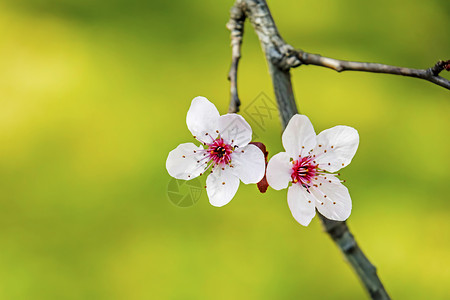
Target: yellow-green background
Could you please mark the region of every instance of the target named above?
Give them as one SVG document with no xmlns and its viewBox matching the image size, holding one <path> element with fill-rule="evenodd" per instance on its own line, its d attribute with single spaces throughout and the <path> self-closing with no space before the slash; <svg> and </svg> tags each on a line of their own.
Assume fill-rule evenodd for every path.
<svg viewBox="0 0 450 300">
<path fill-rule="evenodd" d="M 317 217 L 307 229 L 294 221 L 286 204 L 286 191 L 256 193 L 256 187 L 242 185 L 231 203 L 222 208 L 211 207 L 204 192 L 196 206 L 184 209 L 174 206 L 167 198 L 168 175 L 165 169 L 166 154 L 180 143 L 192 141 L 184 120 L 192 98 L 201 94 L 214 102 L 222 114 L 228 107 L 229 32 L 224 28 L 232 1 L 52 0 L 1 0 L 0 5 L 0 299 L 358 299 L 366 296 L 358 281 L 336 247 L 323 232 Z M 360 132 L 360 146 L 352 164 L 342 172 L 352 195 L 353 211 L 348 223 L 361 246 L 375 265 L 388 291 L 397 299 L 450 299 L 450 269 L 449 136 L 450 91 L 418 79 L 366 73 L 339 73 L 318 67 L 306 66 L 293 70 L 293 83 L 300 111 L 309 116 L 318 132 L 338 124 L 353 126 Z M 269 1 L 274 17 L 285 40 L 304 50 L 337 58 L 380 62 L 420 68 L 430 67 L 439 59 L 450 59 L 450 6 L 448 0 L 372 1 Z M 247 23 L 238 83 L 244 107 L 262 91 L 274 99 L 263 55 L 253 30 Z M 279 120 L 274 118 L 258 135 L 267 145 L 271 155 L 281 151 Z"/>
</svg>

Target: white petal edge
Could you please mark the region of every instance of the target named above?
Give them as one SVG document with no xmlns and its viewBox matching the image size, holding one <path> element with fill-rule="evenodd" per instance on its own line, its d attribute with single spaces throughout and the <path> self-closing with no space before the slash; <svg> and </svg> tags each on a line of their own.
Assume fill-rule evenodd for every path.
<svg viewBox="0 0 450 300">
<path fill-rule="evenodd" d="M 222 138 L 228 143 L 239 147 L 243 147 L 247 145 L 251 141 L 252 137 L 252 130 L 250 126 L 247 122 L 242 116 L 235 114 L 226 114 L 219 117 L 218 122 L 219 133 Z"/>
<path fill-rule="evenodd" d="M 280 152 L 272 157 L 268 163 L 266 174 L 266 176 L 269 186 L 276 190 L 279 190 L 287 188 L 290 181 L 291 181 L 292 165 L 290 161 L 290 157 L 288 153 L 284 152 Z"/>
<path fill-rule="evenodd" d="M 166 168 L 170 176 L 179 179 L 189 180 L 199 176 L 205 169 L 206 165 L 202 159 L 203 147 L 194 145 L 193 143 L 185 143 L 180 145 L 169 153 L 166 162 Z M 197 153 L 193 152 L 196 151 Z"/>
<path fill-rule="evenodd" d="M 359 135 L 356 129 L 348 126 L 339 125 L 323 131 L 317 136 L 317 145 L 312 153 L 316 155 L 316 160 L 319 164 L 320 168 L 332 173 L 337 171 L 346 166 L 350 163 L 356 152 L 359 144 Z"/>
<path fill-rule="evenodd" d="M 239 178 L 233 174 L 229 167 L 224 169 L 226 170 L 216 169 L 207 177 L 206 184 L 206 188 L 208 197 L 211 205 L 218 207 L 224 206 L 230 202 L 236 193 L 238 189 L 239 185 Z"/>
<path fill-rule="evenodd" d="M 319 200 L 315 203 L 320 214 L 327 218 L 331 220 L 340 221 L 345 221 L 350 216 L 352 208 L 352 203 L 350 195 L 347 188 L 340 183 L 334 182 L 330 183 L 323 179 L 319 181 L 323 184 L 319 188 L 315 188 L 311 189 L 312 194 Z"/>
<path fill-rule="evenodd" d="M 242 148 L 235 149 L 237 150 L 232 153 L 231 160 L 232 158 L 231 165 L 233 166 L 231 169 L 236 176 L 245 184 L 257 183 L 264 177 L 265 171 L 265 160 L 263 152 L 256 146 L 252 144 L 248 144 L 248 145 Z"/>
<path fill-rule="evenodd" d="M 306 153 L 314 148 L 316 144 L 316 135 L 313 126 L 308 117 L 304 116 L 305 115 L 295 114 L 291 119 L 285 129 L 282 136 L 282 144 L 286 151 L 292 158 L 296 158 L 300 155 L 305 156 Z"/>
<path fill-rule="evenodd" d="M 186 120 L 187 126 L 192 135 L 201 141 L 208 143 L 211 142 L 211 137 L 214 138 L 217 136 L 216 130 L 218 130 L 218 120 L 220 115 L 216 107 L 207 98 L 200 96 L 193 98 L 190 107 L 187 114 Z"/>
<path fill-rule="evenodd" d="M 288 205 L 290 209 L 293 216 L 297 222 L 304 226 L 308 226 L 315 215 L 315 198 L 310 194 L 303 187 L 298 184 L 293 184 L 288 190 Z"/>
</svg>

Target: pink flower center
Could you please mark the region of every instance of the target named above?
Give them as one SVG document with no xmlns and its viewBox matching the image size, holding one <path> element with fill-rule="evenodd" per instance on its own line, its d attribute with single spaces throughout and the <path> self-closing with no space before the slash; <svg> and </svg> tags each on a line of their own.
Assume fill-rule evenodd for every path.
<svg viewBox="0 0 450 300">
<path fill-rule="evenodd" d="M 234 150 L 232 146 L 228 144 L 226 144 L 222 138 L 216 138 L 212 143 L 208 144 L 207 153 L 209 153 L 209 157 L 210 161 L 212 161 L 217 165 L 224 165 L 229 163 L 231 159 L 231 154 Z"/>
<path fill-rule="evenodd" d="M 306 187 L 309 187 L 312 180 L 318 173 L 318 165 L 314 163 L 313 159 L 310 155 L 306 157 L 301 157 L 297 160 L 292 161 L 293 167 L 292 165 L 292 170 L 291 177 L 293 183 L 298 183 Z"/>
</svg>

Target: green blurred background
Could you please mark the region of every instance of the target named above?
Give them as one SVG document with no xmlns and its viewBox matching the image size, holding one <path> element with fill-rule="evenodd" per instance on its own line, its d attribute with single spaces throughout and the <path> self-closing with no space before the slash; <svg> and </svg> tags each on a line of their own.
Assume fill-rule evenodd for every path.
<svg viewBox="0 0 450 300">
<path fill-rule="evenodd" d="M 306 229 L 294 221 L 286 204 L 286 191 L 258 194 L 255 186 L 242 185 L 232 202 L 221 209 L 210 206 L 204 191 L 196 205 L 188 208 L 177 207 L 167 199 L 170 178 L 165 169 L 166 154 L 180 143 L 192 141 L 184 120 L 192 98 L 201 94 L 214 102 L 222 114 L 227 111 L 229 94 L 226 76 L 230 62 L 229 33 L 225 28 L 232 1 L 52 0 L 1 0 L 0 11 L 0 299 L 355 299 L 367 296 L 337 248 L 323 231 L 317 218 Z M 354 209 L 348 223 L 362 247 L 376 267 L 388 291 L 397 299 L 449 299 L 450 266 L 449 139 L 450 91 L 424 81 L 388 75 L 336 72 L 306 65 L 293 71 L 293 83 L 300 111 L 310 117 L 317 132 L 341 123 L 359 129 L 361 144 L 352 164 L 342 172 L 352 195 Z M 379 62 L 419 68 L 431 67 L 438 59 L 450 59 L 450 2 L 446 0 L 375 1 L 330 0 L 322 1 L 268 1 L 283 38 L 298 48 L 336 58 Z M 262 92 L 274 99 L 265 61 L 252 28 L 247 24 L 239 75 L 239 87 L 244 109 Z M 267 144 L 271 156 L 282 150 L 278 116 L 266 119 L 263 127 L 253 125 L 256 136 Z"/>
</svg>

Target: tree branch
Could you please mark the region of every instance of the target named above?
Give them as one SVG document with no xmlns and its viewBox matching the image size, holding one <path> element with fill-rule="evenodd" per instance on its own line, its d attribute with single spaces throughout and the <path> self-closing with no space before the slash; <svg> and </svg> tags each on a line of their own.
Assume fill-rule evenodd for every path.
<svg viewBox="0 0 450 300">
<path fill-rule="evenodd" d="M 450 81 L 440 76 L 439 73 L 444 70 L 450 70 L 450 60 L 446 61 L 438 61 L 432 68 L 424 69 L 415 69 L 407 68 L 375 63 L 358 62 L 335 59 L 321 56 L 322 55 L 308 53 L 300 50 L 298 52 L 298 57 L 303 64 L 320 66 L 332 69 L 338 72 L 347 71 L 358 71 L 399 75 L 418 78 L 426 80 L 448 89 L 450 89 Z"/>
<path fill-rule="evenodd" d="M 237 20 L 242 20 L 242 24 L 245 19 L 242 15 L 243 14 L 249 19 L 258 36 L 268 64 L 269 72 L 273 82 L 274 90 L 283 127 L 284 129 L 291 118 L 298 112 L 295 101 L 290 78 L 290 68 L 298 66 L 302 64 L 302 58 L 294 48 L 286 43 L 284 41 L 279 34 L 269 10 L 268 6 L 264 0 L 237 0 L 231 10 L 231 17 L 228 27 L 231 31 L 232 46 L 234 47 L 233 38 L 233 30 L 237 30 L 236 28 Z M 325 230 L 340 249 L 360 279 L 372 299 L 390 299 L 381 282 L 377 275 L 375 267 L 370 262 L 359 247 L 345 222 L 330 221 L 319 214 Z M 237 97 L 236 82 L 231 81 L 231 98 L 230 108 L 235 102 Z M 237 64 L 232 63 L 230 73 L 235 73 L 230 78 L 236 79 Z M 242 29 L 239 32 L 239 47 L 242 40 Z M 235 52 L 233 48 L 233 63 L 235 60 Z"/>
<path fill-rule="evenodd" d="M 235 113 L 239 112 L 239 107 L 241 103 L 238 95 L 237 86 L 237 73 L 238 65 L 241 55 L 241 46 L 244 29 L 244 24 L 246 17 L 242 9 L 238 8 L 240 7 L 233 6 L 230 12 L 230 19 L 226 27 L 230 30 L 231 34 L 232 60 L 231 65 L 228 76 L 228 80 L 230 81 L 230 99 L 231 97 L 228 113 Z"/>
</svg>

